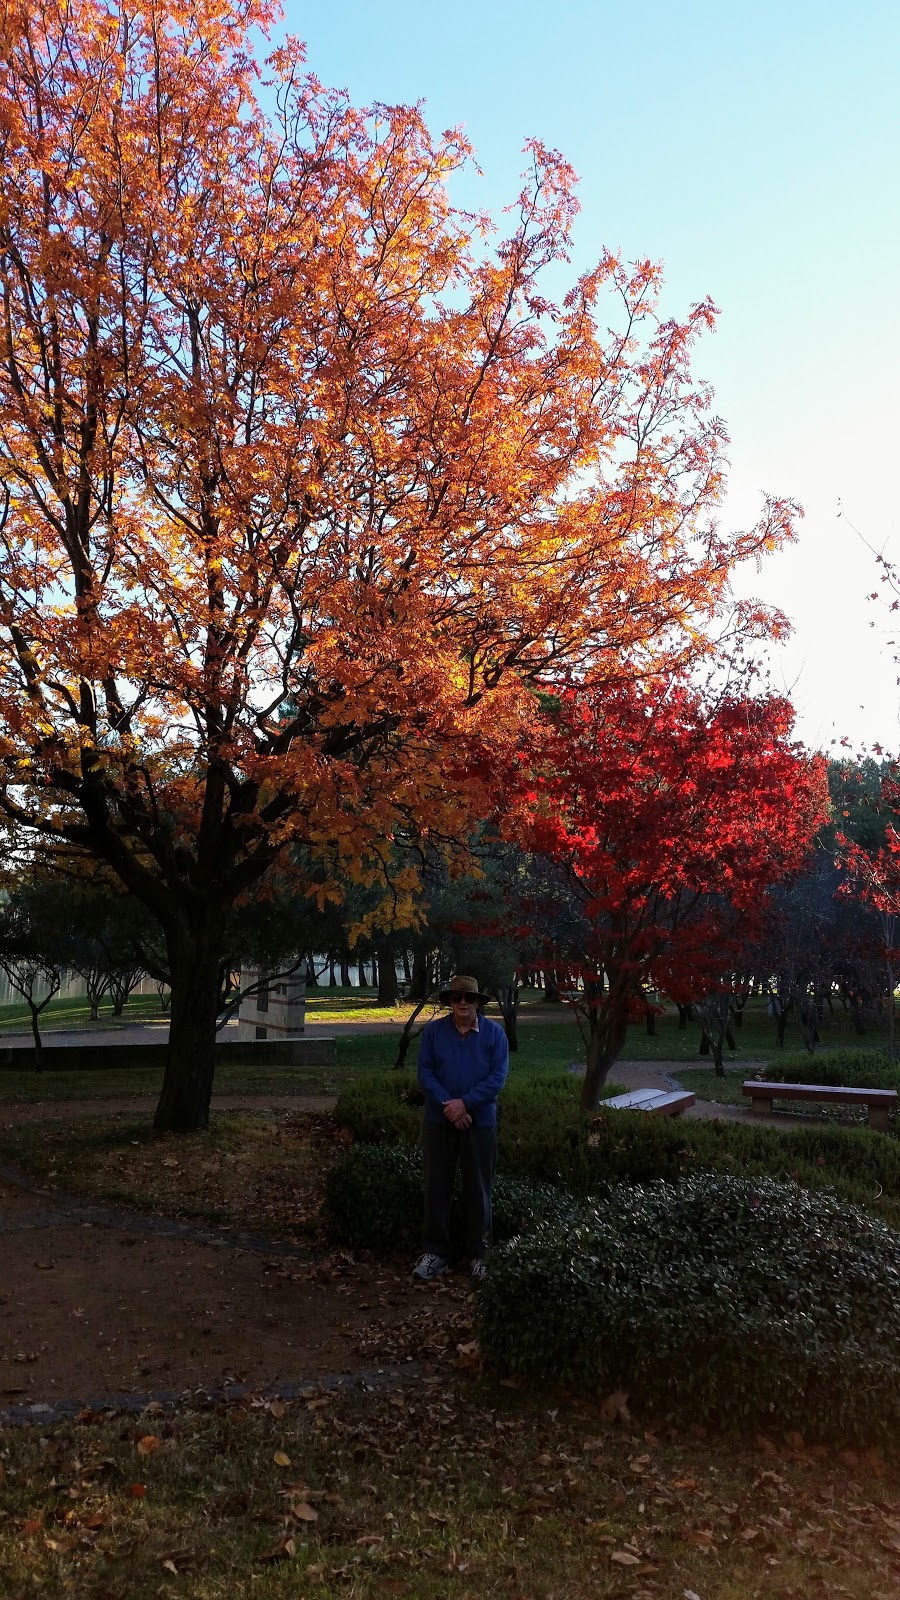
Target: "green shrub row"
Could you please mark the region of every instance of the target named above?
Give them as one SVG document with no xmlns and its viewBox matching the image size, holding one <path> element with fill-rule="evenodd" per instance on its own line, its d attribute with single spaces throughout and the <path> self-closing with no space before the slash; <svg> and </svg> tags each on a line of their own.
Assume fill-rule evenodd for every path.
<svg viewBox="0 0 900 1600">
<path fill-rule="evenodd" d="M 353 1146 L 332 1168 L 326 1181 L 325 1208 L 330 1230 L 339 1243 L 384 1254 L 419 1251 L 421 1244 L 423 1212 L 423 1163 L 420 1149 L 392 1144 L 359 1144 Z M 575 1214 L 577 1202 L 563 1191 L 550 1185 L 532 1185 L 509 1175 L 498 1174 L 493 1189 L 493 1221 L 495 1242 L 506 1241 L 521 1233 L 531 1233 L 546 1221 L 564 1222 Z M 458 1185 L 451 1214 L 451 1230 L 457 1239 L 462 1239 L 462 1214 Z"/>
<path fill-rule="evenodd" d="M 531 1076 L 509 1086 L 499 1102 L 499 1173 L 534 1184 L 559 1186 L 577 1196 L 589 1196 L 615 1183 L 642 1184 L 658 1180 L 675 1181 L 702 1172 L 770 1178 L 813 1190 L 831 1188 L 847 1201 L 861 1205 L 900 1229 L 900 1141 L 865 1129 L 830 1125 L 775 1128 L 730 1120 L 650 1118 L 640 1113 L 609 1111 L 586 1117 L 578 1108 L 579 1082 L 565 1073 L 551 1077 Z M 404 1074 L 385 1073 L 357 1079 L 341 1094 L 335 1115 L 359 1139 L 414 1144 L 420 1138 L 421 1116 L 414 1079 Z"/>
<path fill-rule="evenodd" d="M 805 1435 L 896 1446 L 900 1404 L 900 1238 L 876 1219 L 832 1195 L 806 1193 L 785 1184 L 709 1175 L 634 1189 L 622 1186 L 601 1204 L 587 1203 L 564 1222 L 548 1221 L 492 1253 L 488 1274 L 479 1288 L 479 1339 L 491 1367 L 535 1379 L 559 1381 L 597 1395 L 625 1389 L 643 1415 L 739 1429 L 798 1429 Z"/>
<path fill-rule="evenodd" d="M 830 1051 L 812 1056 L 805 1052 L 786 1053 L 783 1057 L 770 1060 L 762 1076 L 771 1081 L 790 1083 L 807 1083 L 832 1086 L 883 1088 L 900 1088 L 900 1065 L 885 1052 L 872 1050 L 847 1050 Z"/>
</svg>

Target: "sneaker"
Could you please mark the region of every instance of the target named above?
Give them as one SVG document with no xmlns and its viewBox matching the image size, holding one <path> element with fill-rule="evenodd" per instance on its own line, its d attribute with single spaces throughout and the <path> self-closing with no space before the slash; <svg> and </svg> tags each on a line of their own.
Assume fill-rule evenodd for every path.
<svg viewBox="0 0 900 1600">
<path fill-rule="evenodd" d="M 471 1268 L 471 1274 L 472 1278 L 477 1280 L 484 1279 L 487 1273 L 487 1268 L 486 1261 L 482 1258 L 477 1258 L 472 1261 Z"/>
<path fill-rule="evenodd" d="M 422 1280 L 428 1281 L 444 1273 L 449 1270 L 449 1262 L 434 1253 L 425 1253 L 416 1264 L 413 1270 L 413 1275 Z"/>
</svg>

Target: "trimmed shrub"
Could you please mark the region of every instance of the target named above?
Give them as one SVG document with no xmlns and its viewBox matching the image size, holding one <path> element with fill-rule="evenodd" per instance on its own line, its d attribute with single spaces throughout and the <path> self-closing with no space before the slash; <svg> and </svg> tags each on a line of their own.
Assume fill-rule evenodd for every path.
<svg viewBox="0 0 900 1600">
<path fill-rule="evenodd" d="M 598 1395 L 624 1388 L 644 1414 L 746 1430 L 773 1426 L 846 1441 L 895 1444 L 900 1416 L 900 1237 L 874 1218 L 831 1195 L 806 1193 L 774 1182 L 701 1175 L 676 1184 L 655 1183 L 642 1188 L 620 1187 L 604 1205 L 589 1204 L 563 1224 L 548 1222 L 496 1251 L 478 1293 L 480 1343 L 492 1367 L 535 1379 L 560 1381 Z"/>
<path fill-rule="evenodd" d="M 339 1124 L 348 1128 L 356 1139 L 362 1142 L 414 1145 L 420 1140 L 424 1098 L 414 1075 L 408 1072 L 385 1071 L 377 1073 L 365 1073 L 351 1078 L 341 1090 L 333 1114 Z"/>
<path fill-rule="evenodd" d="M 769 1061 L 762 1075 L 766 1080 L 789 1083 L 812 1083 L 830 1086 L 881 1088 L 900 1088 L 900 1065 L 885 1052 L 873 1050 L 836 1050 L 811 1056 L 804 1052 L 789 1053 L 780 1059 L 776 1058 Z"/>
<path fill-rule="evenodd" d="M 728 1120 L 651 1118 L 639 1112 L 599 1112 L 587 1117 L 578 1109 L 579 1082 L 568 1074 L 527 1076 L 508 1086 L 500 1102 L 498 1173 L 523 1179 L 530 1184 L 554 1184 L 578 1196 L 591 1196 L 616 1183 L 642 1184 L 661 1179 L 674 1182 L 701 1172 L 772 1178 L 816 1191 L 828 1187 L 900 1228 L 900 1142 L 862 1127 L 790 1125 L 780 1128 Z M 359 1137 L 413 1144 L 420 1138 L 421 1111 L 409 1102 L 416 1084 L 408 1075 L 387 1073 L 358 1079 L 341 1095 L 335 1115 Z"/>
<path fill-rule="evenodd" d="M 423 1168 L 421 1150 L 402 1146 L 357 1144 L 338 1161 L 327 1177 L 325 1201 L 326 1213 L 335 1238 L 352 1247 L 370 1249 L 380 1254 L 417 1250 L 421 1243 L 423 1207 Z M 494 1238 L 498 1243 L 522 1233 L 531 1233 L 544 1222 L 562 1223 L 573 1216 L 578 1205 L 571 1196 L 549 1185 L 533 1186 L 513 1177 L 497 1175 L 493 1191 Z M 461 1197 L 458 1185 L 451 1214 L 451 1229 L 457 1239 L 462 1237 Z"/>
<path fill-rule="evenodd" d="M 328 1174 L 325 1191 L 325 1210 L 330 1228 L 337 1240 L 352 1247 L 371 1249 L 380 1254 L 417 1249 L 421 1241 L 423 1209 L 423 1171 L 421 1150 L 413 1147 L 383 1144 L 356 1144 L 338 1160 Z"/>
</svg>

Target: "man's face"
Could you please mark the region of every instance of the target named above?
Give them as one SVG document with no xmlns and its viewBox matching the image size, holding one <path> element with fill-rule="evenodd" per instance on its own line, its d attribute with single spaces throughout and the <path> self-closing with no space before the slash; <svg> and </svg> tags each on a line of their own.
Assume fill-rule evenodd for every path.
<svg viewBox="0 0 900 1600">
<path fill-rule="evenodd" d="M 454 1021 L 458 1030 L 462 1033 L 470 1031 L 474 1025 L 477 1011 L 477 1000 L 475 995 L 453 992 L 449 997 Z"/>
</svg>

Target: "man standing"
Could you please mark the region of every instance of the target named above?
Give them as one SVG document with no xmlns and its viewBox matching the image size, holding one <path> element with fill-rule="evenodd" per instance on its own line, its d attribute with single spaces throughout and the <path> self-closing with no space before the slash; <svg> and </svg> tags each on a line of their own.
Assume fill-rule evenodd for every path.
<svg viewBox="0 0 900 1600">
<path fill-rule="evenodd" d="M 488 997 L 480 993 L 476 978 L 457 974 L 440 995 L 440 1003 L 450 1008 L 449 1015 L 429 1022 L 423 1031 L 419 1048 L 417 1076 L 425 1097 L 423 1140 L 425 1185 L 424 1253 L 414 1268 L 414 1275 L 427 1281 L 447 1271 L 451 1263 L 450 1206 L 457 1164 L 461 1170 L 465 1224 L 465 1245 L 475 1278 L 485 1275 L 484 1255 L 491 1242 L 491 1191 L 496 1158 L 496 1101 L 508 1075 L 508 1044 L 502 1028 L 478 1012 Z"/>
</svg>

